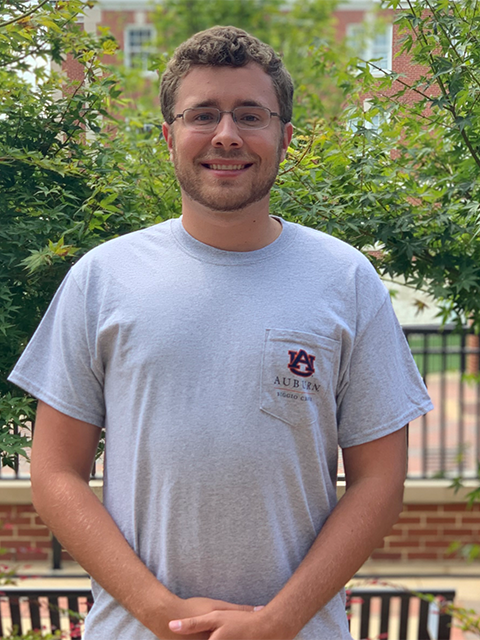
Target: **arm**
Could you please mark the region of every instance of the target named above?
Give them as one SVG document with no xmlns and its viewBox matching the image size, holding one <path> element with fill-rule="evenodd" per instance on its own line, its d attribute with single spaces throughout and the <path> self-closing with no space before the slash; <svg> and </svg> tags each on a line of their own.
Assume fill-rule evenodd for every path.
<svg viewBox="0 0 480 640">
<path fill-rule="evenodd" d="M 157 636 L 165 639 L 175 637 L 168 627 L 168 621 L 174 617 L 200 615 L 221 608 L 233 608 L 251 611 L 252 607 L 242 607 L 204 598 L 180 599 L 163 586 L 142 562 L 128 544 L 112 518 L 88 486 L 90 474 L 101 430 L 93 425 L 70 417 L 41 402 L 38 407 L 31 457 L 31 474 L 33 503 L 39 515 L 81 566 L 126 609 Z M 209 634 L 199 633 L 195 638 L 207 638 Z"/>
<path fill-rule="evenodd" d="M 292 640 L 314 615 L 346 584 L 388 533 L 397 520 L 402 508 L 403 488 L 406 469 L 406 433 L 404 428 L 394 433 L 368 443 L 343 450 L 347 487 L 345 494 L 329 517 L 306 556 L 285 586 L 262 611 L 251 618 L 240 612 L 217 612 L 187 621 L 183 621 L 177 633 L 189 633 L 209 629 L 214 631 L 209 640 L 270 640 Z"/>
</svg>

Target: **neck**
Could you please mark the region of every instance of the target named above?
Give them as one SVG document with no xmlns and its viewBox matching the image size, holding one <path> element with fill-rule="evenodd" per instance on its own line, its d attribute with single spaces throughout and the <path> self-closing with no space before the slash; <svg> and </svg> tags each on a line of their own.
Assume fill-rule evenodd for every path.
<svg viewBox="0 0 480 640">
<path fill-rule="evenodd" d="M 193 237 L 203 243 L 223 250 L 230 251 L 244 252 L 258 250 L 272 243 L 281 234 L 282 228 L 280 222 L 269 216 L 268 205 L 258 206 L 264 203 L 256 203 L 250 207 L 241 210 L 229 212 L 219 212 L 210 210 L 194 202 L 187 202 L 184 197 L 182 208 L 182 223 L 186 231 Z"/>
</svg>

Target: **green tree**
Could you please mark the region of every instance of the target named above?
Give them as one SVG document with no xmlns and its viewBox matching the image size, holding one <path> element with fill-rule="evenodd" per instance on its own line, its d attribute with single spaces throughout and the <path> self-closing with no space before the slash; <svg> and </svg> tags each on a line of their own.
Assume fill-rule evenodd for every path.
<svg viewBox="0 0 480 640">
<path fill-rule="evenodd" d="M 403 48 L 423 72 L 411 85 L 399 74 L 374 75 L 375 63 L 345 58 L 343 47 L 330 36 L 330 19 L 320 0 L 292 4 L 288 15 L 276 0 L 227 4 L 218 0 L 167 0 L 160 8 L 162 21 L 157 24 L 161 44 L 168 51 L 193 31 L 220 22 L 240 25 L 281 49 L 296 78 L 295 136 L 273 193 L 272 209 L 291 219 L 338 236 L 367 253 L 381 275 L 404 276 L 412 287 L 423 287 L 443 302 L 444 318 L 469 319 L 480 329 L 479 146 L 480 131 L 479 10 L 474 0 L 411 1 L 406 9 L 395 0 L 388 0 L 384 6 L 396 11 L 396 22 L 403 35 Z M 116 46 L 107 31 L 96 37 L 78 30 L 75 18 L 88 4 L 82 0 L 40 3 L 22 14 L 23 2 L 0 2 L 0 300 L 0 446 L 4 463 L 12 463 L 12 452 L 22 444 L 12 433 L 32 417 L 31 402 L 6 382 L 6 376 L 32 333 L 61 279 L 73 261 L 94 245 L 118 235 L 179 214 L 179 191 L 159 135 L 160 115 L 156 107 L 146 105 L 139 110 L 121 94 L 126 80 L 104 63 Z M 62 75 L 37 67 L 35 90 L 19 73 L 31 68 L 30 53 L 60 63 L 71 55 L 83 69 L 83 81 L 69 84 Z M 166 57 L 161 53 L 154 62 L 161 72 Z M 363 108 L 367 96 L 371 108 Z"/>
<path fill-rule="evenodd" d="M 454 318 L 460 322 L 471 321 L 480 331 L 480 45 L 479 32 L 480 8 L 474 0 L 452 1 L 409 0 L 405 9 L 397 0 L 387 0 L 383 5 L 396 11 L 395 21 L 402 36 L 402 52 L 408 52 L 421 75 L 410 83 L 400 74 L 384 73 L 378 78 L 375 63 L 352 59 L 347 66 L 335 64 L 329 68 L 344 93 L 344 108 L 337 116 L 318 118 L 312 109 L 294 143 L 292 153 L 276 190 L 276 205 L 291 218 L 341 237 L 368 254 L 380 273 L 388 277 L 403 276 L 411 286 L 425 289 L 442 303 L 444 320 Z M 319 65 L 325 63 L 320 51 Z M 368 96 L 369 108 L 364 108 Z"/>
<path fill-rule="evenodd" d="M 329 60 L 319 51 L 318 64 L 327 65 L 344 93 L 343 109 L 334 117 L 316 116 L 314 109 L 309 109 L 293 143 L 291 152 L 276 187 L 272 206 L 291 219 L 332 234 L 348 242 L 367 254 L 381 275 L 392 277 L 402 276 L 410 286 L 427 291 L 439 302 L 442 320 L 469 323 L 480 333 L 480 5 L 474 0 L 407 0 L 406 6 L 395 0 L 385 0 L 383 7 L 395 10 L 395 22 L 402 40 L 401 53 L 408 53 L 420 72 L 414 81 L 395 73 L 382 73 L 374 61 L 351 59 L 347 65 Z M 455 548 L 469 559 L 479 558 L 480 545 L 459 546 Z M 462 628 L 478 631 L 478 617 L 469 620 L 469 612 L 463 612 Z M 469 493 L 470 504 L 480 501 L 480 490 L 479 486 Z M 463 486 L 460 477 L 453 486 Z"/>
<path fill-rule="evenodd" d="M 235 2 L 226 2 L 222 0 L 166 0 L 157 6 L 154 16 L 157 35 L 157 48 L 164 54 L 170 54 L 178 45 L 196 32 L 218 25 L 232 25 L 246 30 L 269 44 L 280 53 L 296 84 L 298 101 L 297 117 L 301 115 L 303 96 L 307 90 L 310 95 L 310 108 L 314 96 L 318 96 L 315 106 L 316 111 L 335 113 L 339 108 L 342 97 L 334 79 L 325 72 L 324 60 L 321 65 L 314 61 L 314 52 L 320 50 L 325 58 L 337 59 L 345 53 L 343 45 L 336 41 L 336 32 L 332 13 L 337 0 L 295 0 L 289 4 L 287 11 L 284 0 L 239 0 Z M 163 55 L 153 61 L 153 68 L 161 67 L 167 57 Z"/>
<path fill-rule="evenodd" d="M 77 24 L 77 18 L 90 4 L 82 0 L 52 3 L 43 1 L 25 10 L 25 2 L 0 2 L 0 368 L 0 454 L 3 464 L 14 466 L 15 453 L 23 451 L 29 438 L 16 435 L 27 429 L 33 414 L 32 400 L 6 381 L 6 377 L 37 325 L 61 280 L 73 261 L 92 247 L 112 237 L 151 224 L 176 213 L 175 205 L 169 206 L 170 193 L 176 194 L 170 166 L 158 144 L 158 128 L 146 131 L 134 120 L 127 124 L 113 115 L 122 107 L 120 79 L 101 61 L 116 50 L 116 44 L 106 32 L 99 38 L 84 32 Z M 67 57 L 73 58 L 82 70 L 83 80 L 71 82 L 60 72 L 50 71 L 46 66 L 51 60 L 60 67 Z M 25 76 L 26 71 L 34 78 L 34 86 Z"/>
</svg>

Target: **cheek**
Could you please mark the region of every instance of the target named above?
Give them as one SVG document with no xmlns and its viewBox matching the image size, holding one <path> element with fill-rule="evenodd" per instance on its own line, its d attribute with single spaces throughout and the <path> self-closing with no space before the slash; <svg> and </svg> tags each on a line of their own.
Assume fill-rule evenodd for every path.
<svg viewBox="0 0 480 640">
<path fill-rule="evenodd" d="M 265 158 L 278 160 L 282 155 L 284 151 L 284 140 L 282 135 L 277 135 L 273 140 L 272 138 L 263 140 L 261 145 L 258 146 L 258 153 Z"/>
<path fill-rule="evenodd" d="M 193 161 L 198 157 L 206 154 L 205 148 L 209 146 L 208 145 L 205 140 L 205 135 L 198 139 L 194 136 L 190 136 L 183 138 L 180 137 L 173 140 L 173 153 L 177 161 L 185 162 Z"/>
</svg>

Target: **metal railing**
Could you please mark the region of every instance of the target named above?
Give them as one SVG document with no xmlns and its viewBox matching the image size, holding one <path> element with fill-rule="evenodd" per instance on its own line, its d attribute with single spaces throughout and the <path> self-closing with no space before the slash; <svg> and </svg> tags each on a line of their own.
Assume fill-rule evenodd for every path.
<svg viewBox="0 0 480 640">
<path fill-rule="evenodd" d="M 433 401 L 434 410 L 409 424 L 409 458 L 408 477 L 413 478 L 431 478 L 452 477 L 473 478 L 478 477 L 480 454 L 480 387 L 479 364 L 480 355 L 479 338 L 468 328 L 460 330 L 453 325 L 442 326 L 404 326 L 403 329 L 413 355 Z"/>
<path fill-rule="evenodd" d="M 409 426 L 409 458 L 408 477 L 421 479 L 447 477 L 478 478 L 480 455 L 480 384 L 479 369 L 480 353 L 479 338 L 468 329 L 460 331 L 453 325 L 447 325 L 441 328 L 437 325 L 414 325 L 402 327 L 420 372 L 427 386 L 435 407 L 430 413 L 412 422 Z M 16 463 L 16 469 L 0 468 L 0 480 L 15 479 L 29 480 L 29 463 L 21 458 Z M 101 478 L 103 474 L 103 461 L 101 457 L 96 463 L 92 473 L 92 478 Z"/>
<path fill-rule="evenodd" d="M 30 481 L 30 463 L 25 457 L 16 455 L 13 468 L 0 466 L 0 481 L 13 480 Z M 103 479 L 103 454 L 99 459 L 94 462 L 91 474 L 91 479 Z M 30 454 L 28 450 L 26 454 Z"/>
</svg>

